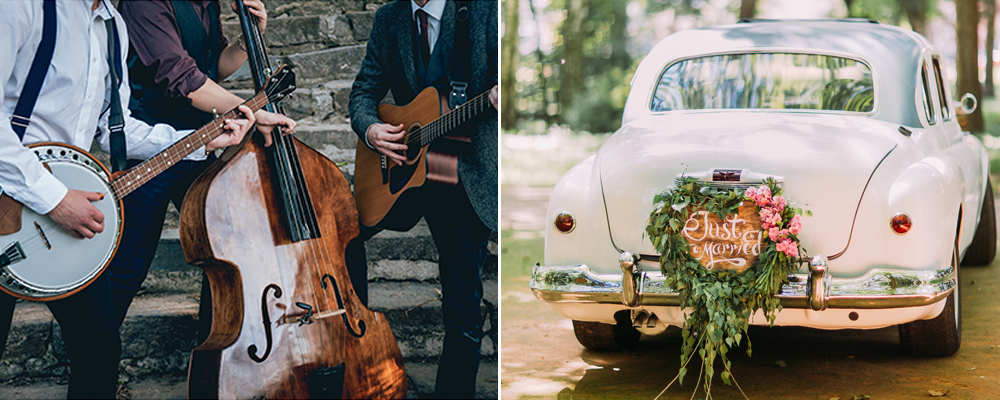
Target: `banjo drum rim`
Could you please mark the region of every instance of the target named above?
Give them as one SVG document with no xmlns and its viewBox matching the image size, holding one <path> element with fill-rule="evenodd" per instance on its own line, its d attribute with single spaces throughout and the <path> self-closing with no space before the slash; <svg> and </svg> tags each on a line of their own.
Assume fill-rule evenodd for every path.
<svg viewBox="0 0 1000 400">
<path fill-rule="evenodd" d="M 66 298 L 79 292 L 88 287 L 106 272 L 111 262 L 113 261 L 119 247 L 123 231 L 124 223 L 124 211 L 122 199 L 117 197 L 113 191 L 109 191 L 109 196 L 113 197 L 114 202 L 119 216 L 119 221 L 116 232 L 116 237 L 112 251 L 106 262 L 100 268 L 89 280 L 70 290 L 57 292 L 55 295 L 37 297 L 28 295 L 14 291 L 0 283 L 0 291 L 17 298 L 29 301 L 47 302 Z M 109 185 L 113 180 L 113 175 L 109 169 L 98 159 L 93 155 L 87 151 L 74 145 L 58 142 L 45 141 L 33 143 L 26 146 L 29 150 L 41 147 L 64 147 L 80 154 L 88 158 L 108 177 L 107 181 Z M 45 168 L 51 170 L 44 161 Z"/>
</svg>

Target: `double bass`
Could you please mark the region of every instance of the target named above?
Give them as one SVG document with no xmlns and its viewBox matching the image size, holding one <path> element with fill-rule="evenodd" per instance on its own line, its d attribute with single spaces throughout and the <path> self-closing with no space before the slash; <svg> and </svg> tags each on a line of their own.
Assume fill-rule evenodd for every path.
<svg viewBox="0 0 1000 400">
<path fill-rule="evenodd" d="M 272 146 L 265 147 L 249 135 L 241 145 L 229 149 L 195 181 L 187 192 L 181 212 L 180 239 L 187 261 L 204 269 L 211 291 L 211 327 L 206 339 L 191 352 L 187 392 L 190 398 L 374 398 L 403 398 L 407 382 L 399 347 L 384 315 L 367 309 L 355 294 L 346 268 L 345 247 L 359 232 L 357 208 L 348 182 L 334 162 L 292 137 L 275 132 Z M 259 89 L 271 70 L 257 22 L 240 0 L 236 3 L 255 86 Z M 270 106 L 269 111 L 281 113 L 281 108 Z"/>
</svg>

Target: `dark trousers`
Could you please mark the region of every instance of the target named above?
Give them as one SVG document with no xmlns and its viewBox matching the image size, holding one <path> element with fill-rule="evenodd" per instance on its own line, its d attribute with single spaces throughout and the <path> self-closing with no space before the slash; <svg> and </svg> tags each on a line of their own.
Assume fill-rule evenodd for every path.
<svg viewBox="0 0 1000 400">
<path fill-rule="evenodd" d="M 123 200 L 125 217 L 122 238 L 115 256 L 106 272 L 87 288 L 67 298 L 46 303 L 60 326 L 70 359 L 71 373 L 68 398 L 114 398 L 117 389 L 119 360 L 121 352 L 120 327 L 128 308 L 146 276 L 158 243 L 168 202 L 173 201 L 179 206 L 188 186 L 204 169 L 209 161 L 182 161 L 130 194 Z M 0 343 L 5 345 L 14 306 L 14 298 L 3 294 L 0 298 Z"/>
<path fill-rule="evenodd" d="M 442 353 L 439 362 L 436 381 L 436 396 L 443 397 L 470 398 L 475 395 L 475 383 L 479 365 L 483 318 L 480 307 L 483 293 L 481 278 L 482 268 L 486 258 L 489 230 L 481 222 L 472 207 L 463 187 L 432 183 L 424 187 L 414 199 L 406 199 L 411 204 L 419 204 L 439 253 L 439 277 L 442 288 L 442 306 L 445 334 Z M 352 283 L 360 298 L 367 304 L 367 263 L 363 242 L 379 231 L 363 228 L 360 237 L 349 244 L 347 256 Z"/>
</svg>

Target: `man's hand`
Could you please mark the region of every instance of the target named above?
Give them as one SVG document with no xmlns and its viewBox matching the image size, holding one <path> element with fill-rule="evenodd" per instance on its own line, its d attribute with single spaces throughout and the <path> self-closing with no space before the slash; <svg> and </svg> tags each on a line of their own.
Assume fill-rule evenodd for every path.
<svg viewBox="0 0 1000 400">
<path fill-rule="evenodd" d="M 95 192 L 87 192 L 70 189 L 57 206 L 48 213 L 49 217 L 63 228 L 81 238 L 92 238 L 98 233 L 102 232 L 104 216 L 91 202 L 102 200 L 105 195 Z"/>
<path fill-rule="evenodd" d="M 249 12 L 258 18 L 258 26 L 261 32 L 266 31 L 267 19 L 267 12 L 263 3 L 259 0 L 243 0 L 246 7 Z M 232 4 L 232 9 L 234 12 L 238 12 L 237 2 L 236 4 L 235 0 Z"/>
<path fill-rule="evenodd" d="M 377 123 L 370 126 L 366 133 L 368 143 L 380 153 L 387 156 L 398 165 L 402 165 L 406 161 L 406 157 L 398 152 L 405 152 L 408 147 L 404 144 L 398 143 L 405 135 L 405 131 L 402 124 L 398 125 L 394 125 L 382 123 Z"/>
<path fill-rule="evenodd" d="M 243 113 L 246 119 L 226 119 L 224 123 L 224 128 L 226 132 L 215 138 L 205 146 L 207 152 L 211 152 L 218 148 L 227 147 L 241 142 L 249 130 L 254 124 L 256 120 L 255 116 L 249 107 L 242 105 L 237 109 Z"/>
<path fill-rule="evenodd" d="M 263 134 L 265 141 L 265 147 L 271 146 L 272 141 L 272 137 L 271 133 L 276 126 L 282 126 L 284 128 L 282 133 L 286 135 L 292 133 L 297 125 L 295 121 L 288 117 L 280 114 L 273 113 L 263 110 L 258 110 L 255 114 L 256 118 L 257 130 Z"/>
<path fill-rule="evenodd" d="M 489 95 L 489 99 L 493 107 L 498 110 L 499 109 L 498 104 L 498 89 L 496 85 L 491 88 Z"/>
</svg>

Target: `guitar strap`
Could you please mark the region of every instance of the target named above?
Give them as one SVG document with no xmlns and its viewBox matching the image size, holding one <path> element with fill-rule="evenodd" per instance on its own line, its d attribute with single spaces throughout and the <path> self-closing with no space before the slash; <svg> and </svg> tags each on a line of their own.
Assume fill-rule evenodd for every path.
<svg viewBox="0 0 1000 400">
<path fill-rule="evenodd" d="M 43 19 L 42 38 L 32 62 L 24 85 L 14 110 L 13 114 L 10 118 L 12 128 L 18 136 L 22 141 L 26 130 L 30 123 L 30 117 L 36 104 L 39 94 L 53 55 L 56 36 L 57 17 L 55 0 L 44 0 L 43 5 Z"/>
<path fill-rule="evenodd" d="M 110 100 L 108 126 L 110 134 L 109 138 L 111 162 L 113 171 L 121 171 L 127 168 L 123 110 L 118 90 L 121 84 L 122 69 L 121 60 L 121 52 L 117 27 L 113 17 L 105 21 L 108 39 L 108 53 L 109 73 L 111 81 Z"/>
<path fill-rule="evenodd" d="M 449 97 L 449 106 L 453 109 L 464 103 L 467 99 L 467 91 L 471 58 L 470 29 L 470 21 L 469 0 L 457 0 L 457 4 L 454 47 L 452 50 L 451 58 L 450 79 L 451 91 Z"/>
</svg>

